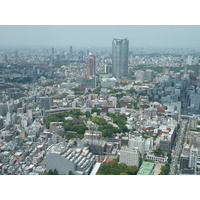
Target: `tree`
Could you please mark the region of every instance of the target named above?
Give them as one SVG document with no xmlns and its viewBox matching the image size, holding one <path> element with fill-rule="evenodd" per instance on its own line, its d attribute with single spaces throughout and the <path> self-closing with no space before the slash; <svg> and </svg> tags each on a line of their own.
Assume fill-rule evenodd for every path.
<svg viewBox="0 0 200 200">
<path fill-rule="evenodd" d="M 123 126 L 120 127 L 120 132 L 124 132 L 122 133 L 128 132 L 128 128 L 127 127 L 123 125 Z"/>
<path fill-rule="evenodd" d="M 91 110 L 91 114 L 92 113 L 96 112 L 98 114 L 96 115 L 100 115 L 101 110 L 95 107 L 94 106 Z"/>
<path fill-rule="evenodd" d="M 163 171 L 162 171 L 157 175 L 165 175 Z"/>
<path fill-rule="evenodd" d="M 113 133 L 112 130 L 108 129 L 104 129 L 103 131 L 102 129 L 102 136 L 105 137 L 112 137 Z"/>
<path fill-rule="evenodd" d="M 169 152 L 167 153 L 168 159 L 168 163 L 171 163 L 172 157 L 171 158 L 171 153 Z"/>
<path fill-rule="evenodd" d="M 72 109 L 71 111 L 70 109 L 70 114 L 72 114 L 76 116 L 79 116 L 83 114 L 84 113 L 81 113 L 80 109 Z"/>
<path fill-rule="evenodd" d="M 87 118 L 91 118 L 91 115 L 89 111 L 86 111 L 85 114 Z"/>
<path fill-rule="evenodd" d="M 143 160 L 140 154 L 139 163 L 139 168 L 142 164 Z"/>
<path fill-rule="evenodd" d="M 70 169 L 69 174 L 70 175 L 74 175 L 74 174 Z"/>
<path fill-rule="evenodd" d="M 58 175 L 58 172 L 55 168 L 53 172 L 54 175 Z"/>
<path fill-rule="evenodd" d="M 53 175 L 53 171 L 51 169 L 48 171 L 48 175 Z"/>
<path fill-rule="evenodd" d="M 108 163 L 104 162 L 103 162 L 100 167 L 97 173 L 99 175 L 106 175 L 110 174 L 110 167 L 111 169 L 109 162 Z"/>
<path fill-rule="evenodd" d="M 123 172 L 118 175 L 129 175 L 127 173 Z"/>
<path fill-rule="evenodd" d="M 128 166 L 126 172 L 127 174 L 132 175 L 136 175 L 138 171 L 138 167 L 136 166 Z"/>
<path fill-rule="evenodd" d="M 58 175 L 58 172 L 55 168 L 53 172 L 51 169 L 50 169 L 47 174 L 48 175 Z"/>
<path fill-rule="evenodd" d="M 164 167 L 163 165 L 161 168 L 161 173 L 162 171 L 161 175 L 168 175 L 170 170 L 170 166 L 169 163 L 166 163 Z"/>
<path fill-rule="evenodd" d="M 136 90 L 132 88 L 128 90 L 127 89 L 127 93 L 131 94 L 136 93 Z"/>
<path fill-rule="evenodd" d="M 76 137 L 72 132 L 67 133 L 65 134 L 65 138 L 68 140 L 72 139 Z"/>
<path fill-rule="evenodd" d="M 163 157 L 164 155 L 164 153 L 162 149 L 160 148 L 156 148 L 158 149 L 154 150 L 154 155 L 159 157 Z"/>
<path fill-rule="evenodd" d="M 125 171 L 127 167 L 125 163 L 119 163 L 118 166 L 122 171 Z M 127 175 L 128 175 L 128 174 L 127 173 Z"/>
<path fill-rule="evenodd" d="M 99 96 L 100 92 L 100 89 L 102 88 L 99 87 L 94 90 L 93 91 L 94 94 L 98 94 Z"/>
</svg>

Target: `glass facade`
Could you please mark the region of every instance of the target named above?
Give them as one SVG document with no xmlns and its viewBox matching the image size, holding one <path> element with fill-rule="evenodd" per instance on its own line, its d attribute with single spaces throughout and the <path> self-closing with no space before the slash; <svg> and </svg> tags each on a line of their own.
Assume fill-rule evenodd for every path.
<svg viewBox="0 0 200 200">
<path fill-rule="evenodd" d="M 114 39 L 112 43 L 112 72 L 113 76 L 117 78 L 122 77 L 127 77 L 128 71 L 128 57 L 129 45 L 129 41 L 126 39 Z"/>
</svg>

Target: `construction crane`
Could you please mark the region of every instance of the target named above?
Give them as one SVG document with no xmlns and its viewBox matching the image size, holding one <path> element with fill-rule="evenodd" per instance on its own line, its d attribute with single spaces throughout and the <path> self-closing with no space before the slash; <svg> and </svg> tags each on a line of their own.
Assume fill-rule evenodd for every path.
<svg viewBox="0 0 200 200">
<path fill-rule="evenodd" d="M 91 141 L 92 145 L 92 146 L 94 149 L 96 153 L 97 151 L 96 147 L 95 149 L 94 147 L 93 138 L 93 131 L 96 130 L 96 132 L 99 126 L 97 125 L 95 125 L 95 126 L 91 124 L 91 125 L 85 122 L 85 120 L 83 120 L 84 123 L 88 129 L 90 133 L 92 143 Z M 99 154 L 98 156 L 98 162 L 102 162 L 102 160 Z M 95 130 L 91 130 L 91 128 L 93 129 Z M 102 156 L 102 151 L 101 154 Z"/>
</svg>

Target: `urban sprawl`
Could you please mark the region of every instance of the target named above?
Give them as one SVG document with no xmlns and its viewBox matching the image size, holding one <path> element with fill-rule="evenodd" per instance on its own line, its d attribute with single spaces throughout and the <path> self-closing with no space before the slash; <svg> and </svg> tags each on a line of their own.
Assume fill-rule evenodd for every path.
<svg viewBox="0 0 200 200">
<path fill-rule="evenodd" d="M 105 48 L 76 48 L 71 46 L 64 48 L 38 47 L 0 48 L 0 175 L 6 175 L 152 175 L 198 175 L 200 167 L 199 147 L 200 149 L 200 49 L 196 48 L 129 48 L 129 39 L 113 39 L 112 46 Z"/>
</svg>

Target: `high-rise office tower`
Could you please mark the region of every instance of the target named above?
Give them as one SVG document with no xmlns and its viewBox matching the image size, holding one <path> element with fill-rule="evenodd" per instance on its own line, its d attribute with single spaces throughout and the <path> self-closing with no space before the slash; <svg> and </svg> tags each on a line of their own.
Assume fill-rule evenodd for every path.
<svg viewBox="0 0 200 200">
<path fill-rule="evenodd" d="M 194 106 L 196 111 L 200 111 L 200 94 L 196 93 L 192 93 L 190 94 L 190 98 L 191 102 L 190 100 L 190 106 L 194 105 L 192 106 Z"/>
<path fill-rule="evenodd" d="M 83 51 L 80 51 L 79 54 L 79 60 L 83 60 Z"/>
<path fill-rule="evenodd" d="M 0 130 L 3 128 L 4 124 L 4 120 L 2 116 L 0 116 Z"/>
<path fill-rule="evenodd" d="M 91 51 L 87 50 L 86 50 L 85 54 L 86 52 L 86 57 L 88 57 L 90 52 Z"/>
<path fill-rule="evenodd" d="M 7 55 L 4 55 L 4 62 L 8 63 L 6 62 L 8 62 L 8 58 Z"/>
<path fill-rule="evenodd" d="M 72 57 L 73 53 L 72 46 L 70 46 L 69 51 L 70 57 Z"/>
<path fill-rule="evenodd" d="M 189 155 L 181 154 L 180 159 L 180 169 L 182 170 L 183 169 L 187 169 L 189 165 Z"/>
<path fill-rule="evenodd" d="M 18 51 L 14 51 L 14 56 L 16 60 L 18 57 Z"/>
<path fill-rule="evenodd" d="M 59 63 L 59 66 L 61 62 L 60 55 L 56 55 L 56 61 L 58 65 Z"/>
<path fill-rule="evenodd" d="M 33 66 L 33 75 L 35 75 L 36 76 L 38 72 L 38 67 L 37 66 Z"/>
<path fill-rule="evenodd" d="M 89 77 L 95 74 L 95 56 L 91 55 L 89 55 L 87 59 L 87 77 Z"/>
<path fill-rule="evenodd" d="M 8 111 L 8 105 L 4 103 L 0 103 L 0 116 L 6 116 L 6 115 Z"/>
<path fill-rule="evenodd" d="M 194 148 L 193 144 L 190 150 L 189 166 L 190 168 L 194 168 L 196 172 L 197 165 L 198 153 L 198 148 Z"/>
<path fill-rule="evenodd" d="M 153 81 L 154 77 L 154 71 L 150 69 L 147 69 L 145 72 L 147 82 L 148 81 Z"/>
<path fill-rule="evenodd" d="M 129 41 L 126 39 L 113 39 L 112 44 L 112 73 L 116 78 L 123 77 L 127 77 L 128 71 L 128 57 L 129 45 Z"/>
<path fill-rule="evenodd" d="M 184 74 L 186 75 L 188 72 L 188 66 L 186 64 L 184 67 Z"/>
<path fill-rule="evenodd" d="M 40 107 L 41 109 L 45 109 L 46 110 L 51 109 L 51 106 L 53 106 L 53 98 L 51 97 L 40 97 Z"/>
<path fill-rule="evenodd" d="M 54 56 L 54 48 L 52 48 L 52 53 Z"/>
<path fill-rule="evenodd" d="M 186 64 L 191 66 L 193 62 L 193 56 L 188 55 L 190 56 L 187 57 Z"/>
</svg>

